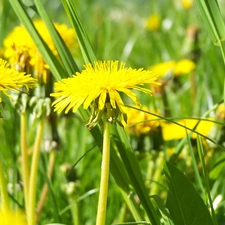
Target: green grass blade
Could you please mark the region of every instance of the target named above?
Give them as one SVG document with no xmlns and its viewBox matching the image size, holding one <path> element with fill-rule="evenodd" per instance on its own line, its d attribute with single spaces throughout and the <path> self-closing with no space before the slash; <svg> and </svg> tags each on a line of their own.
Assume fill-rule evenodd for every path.
<svg viewBox="0 0 225 225">
<path fill-rule="evenodd" d="M 196 2 L 200 11 L 202 17 L 209 32 L 209 34 L 210 34 L 214 44 L 219 45 L 221 41 L 224 41 L 225 39 L 225 27 L 222 16 L 220 11 L 219 6 L 216 0 L 196 0 Z"/>
<path fill-rule="evenodd" d="M 201 162 L 203 174 L 205 182 L 206 191 L 208 196 L 209 203 L 212 215 L 212 217 L 214 225 L 218 225 L 215 213 L 213 206 L 212 197 L 211 199 L 210 190 L 209 179 L 205 163 L 204 155 L 204 151 L 201 140 L 199 136 L 197 136 L 197 147 L 199 155 L 200 160 Z"/>
<path fill-rule="evenodd" d="M 94 53 L 88 37 L 82 25 L 78 15 L 75 9 L 75 7 L 73 1 L 69 0 L 62 0 L 62 3 L 64 7 L 68 17 L 69 18 L 72 25 L 76 31 L 77 36 L 78 40 L 82 53 L 85 63 L 92 63 L 97 60 L 95 55 Z"/>
<path fill-rule="evenodd" d="M 40 0 L 35 0 L 35 3 L 38 11 L 42 19 L 45 23 L 47 27 L 53 41 L 57 50 L 61 60 L 67 72 L 68 73 L 63 76 L 66 77 L 71 76 L 75 71 L 79 71 L 78 67 L 75 62 L 70 52 L 67 47 L 62 38 L 55 28 L 47 13 L 44 8 Z"/>
<path fill-rule="evenodd" d="M 133 150 L 132 149 L 128 139 L 124 130 L 124 129 L 118 126 L 117 129 L 114 129 L 114 140 L 116 144 L 123 162 L 124 166 L 125 166 L 131 181 L 132 185 L 138 196 L 146 212 L 150 221 L 153 225 L 157 225 L 161 224 L 160 222 L 159 215 L 158 215 L 149 198 L 148 193 L 145 187 L 140 168 L 139 164 Z"/>
<path fill-rule="evenodd" d="M 51 201 L 51 205 L 53 208 L 54 214 L 54 218 L 57 222 L 61 222 L 61 218 L 58 207 L 56 196 L 55 196 L 51 181 L 50 180 L 46 173 L 47 169 L 47 158 L 46 154 L 41 154 L 41 160 L 40 160 L 43 166 L 40 167 L 40 171 L 43 177 L 45 177 L 46 182 L 48 186 L 50 201 Z"/>
<path fill-rule="evenodd" d="M 5 29 L 6 15 L 8 3 L 8 1 L 4 0 L 2 0 L 2 1 L 0 5 L 0 13 L 1 11 L 0 18 L 0 46 L 1 48 L 2 44 L 4 36 Z"/>
<path fill-rule="evenodd" d="M 61 79 L 62 74 L 66 74 L 66 72 L 62 65 L 59 62 L 48 46 L 37 31 L 32 22 L 32 21 L 26 12 L 24 7 L 22 3 L 20 1 L 16 0 L 9 0 L 14 10 L 18 17 L 29 33 L 39 50 L 42 56 L 45 61 L 49 66 L 51 71 L 57 80 Z"/>
</svg>

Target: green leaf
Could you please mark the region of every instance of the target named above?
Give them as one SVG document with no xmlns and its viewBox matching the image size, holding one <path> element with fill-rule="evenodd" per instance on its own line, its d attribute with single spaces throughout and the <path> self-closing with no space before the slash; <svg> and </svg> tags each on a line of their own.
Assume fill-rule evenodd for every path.
<svg viewBox="0 0 225 225">
<path fill-rule="evenodd" d="M 210 214 L 203 200 L 198 193 L 190 181 L 181 171 L 171 164 L 172 163 L 167 162 L 164 169 L 168 185 L 169 190 L 166 205 L 170 213 L 172 219 L 175 225 L 198 225 L 202 224 L 207 225 L 214 225 Z"/>
<path fill-rule="evenodd" d="M 224 41 L 225 39 L 225 27 L 221 13 L 219 7 L 218 2 L 215 0 L 196 0 L 196 2 L 200 11 L 202 17 L 209 32 L 209 33 L 211 36 L 213 43 L 219 45 L 221 41 Z"/>
<path fill-rule="evenodd" d="M 212 170 L 211 170 L 209 175 L 210 179 L 217 179 L 221 173 L 223 169 L 224 171 L 225 165 L 225 154 L 224 154 L 220 156 L 218 156 L 220 157 L 216 160 L 215 165 L 214 165 Z"/>
<path fill-rule="evenodd" d="M 129 176 L 133 187 L 140 200 L 143 207 L 144 208 L 149 219 L 152 224 L 157 225 L 161 224 L 159 215 L 156 211 L 152 204 L 148 195 L 148 193 L 143 180 L 139 164 L 134 152 L 131 146 L 123 127 L 118 126 L 112 131 L 114 132 L 113 136 L 113 140 L 115 143 L 117 147 L 121 157 L 124 165 Z"/>
<path fill-rule="evenodd" d="M 73 58 L 65 43 L 60 35 L 55 28 L 47 13 L 44 8 L 40 0 L 35 0 L 35 2 L 37 9 L 39 13 L 46 25 L 53 41 L 57 50 L 61 60 L 67 71 L 67 75 L 66 73 L 63 77 L 68 77 L 75 73 L 73 72 L 79 71 L 78 67 L 73 59 Z"/>
<path fill-rule="evenodd" d="M 35 43 L 42 56 L 44 60 L 49 66 L 51 71 L 57 80 L 61 79 L 62 74 L 66 74 L 66 70 L 65 69 L 60 63 L 56 57 L 42 38 L 36 29 L 32 21 L 28 15 L 23 5 L 20 1 L 16 0 L 9 0 L 15 12 L 22 23 L 23 24 Z"/>
<path fill-rule="evenodd" d="M 77 36 L 78 40 L 82 53 L 85 63 L 92 63 L 97 60 L 95 55 L 94 53 L 88 37 L 82 25 L 78 15 L 75 9 L 75 8 L 74 4 L 72 0 L 62 0 L 62 3 L 64 7 L 68 17 L 69 18 L 72 25 L 76 31 Z"/>
<path fill-rule="evenodd" d="M 6 20 L 7 10 L 9 10 L 9 9 L 8 5 L 9 7 L 8 1 L 4 0 L 2 0 L 2 10 L 0 12 L 1 13 L 0 16 L 0 46 L 1 48 L 5 32 Z"/>
</svg>

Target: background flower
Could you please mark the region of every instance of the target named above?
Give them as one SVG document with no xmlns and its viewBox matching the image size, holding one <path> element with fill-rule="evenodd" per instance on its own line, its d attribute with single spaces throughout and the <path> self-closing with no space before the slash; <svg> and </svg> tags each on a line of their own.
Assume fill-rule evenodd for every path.
<svg viewBox="0 0 225 225">
<path fill-rule="evenodd" d="M 25 87 L 26 87 L 27 91 L 30 88 L 36 87 L 37 86 L 36 79 L 32 78 L 31 75 L 25 75 L 25 73 L 24 72 L 20 72 L 12 68 L 10 68 L 7 66 L 7 62 L 1 59 L 0 60 L 0 91 L 1 91 L 5 94 L 10 97 L 10 96 L 7 92 L 8 90 L 19 91 L 20 88 Z M 1 103 L 1 99 L 0 97 L 0 101 Z"/>
<path fill-rule="evenodd" d="M 23 25 L 14 28 L 12 32 L 5 38 L 3 43 L 5 51 L 3 56 L 8 59 L 9 59 L 10 63 L 14 65 L 17 70 L 29 72 L 33 72 L 34 76 L 41 77 L 46 84 L 47 77 L 49 70 L 48 65 L 44 61 L 42 57 L 39 52 L 39 51 L 31 37 Z M 63 40 L 72 53 L 74 53 L 78 46 L 76 35 L 73 28 L 69 28 L 64 24 L 54 23 L 55 28 L 61 36 Z M 51 37 L 43 21 L 39 20 L 34 21 L 34 25 L 41 36 L 53 53 L 56 57 L 58 54 Z"/>
</svg>

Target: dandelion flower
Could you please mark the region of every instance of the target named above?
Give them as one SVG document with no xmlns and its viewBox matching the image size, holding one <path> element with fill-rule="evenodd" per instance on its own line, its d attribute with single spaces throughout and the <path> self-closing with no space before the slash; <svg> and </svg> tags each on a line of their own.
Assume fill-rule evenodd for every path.
<svg viewBox="0 0 225 225">
<path fill-rule="evenodd" d="M 182 75 L 187 74 L 194 70 L 196 66 L 194 62 L 190 60 L 186 59 L 181 59 L 183 60 L 179 60 L 176 64 L 174 68 L 173 72 L 175 76 L 179 76 Z"/>
<path fill-rule="evenodd" d="M 87 64 L 81 73 L 77 72 L 75 76 L 60 81 L 55 84 L 55 93 L 50 95 L 58 98 L 53 103 L 55 108 L 54 111 L 61 112 L 65 109 L 65 114 L 71 109 L 75 112 L 83 103 L 83 108 L 86 109 L 94 102 L 94 112 L 88 124 L 91 126 L 95 126 L 104 111 L 106 110 L 108 120 L 112 122 L 117 119 L 119 114 L 121 117 L 121 122 L 124 121 L 123 116 L 126 112 L 125 104 L 120 95 L 124 94 L 131 99 L 137 105 L 141 105 L 136 95 L 132 90 L 140 91 L 145 93 L 152 94 L 151 90 L 144 87 L 143 84 L 151 84 L 160 85 L 157 81 L 157 76 L 150 71 L 141 69 L 126 68 L 125 63 L 116 61 L 98 61 L 93 64 Z"/>
<path fill-rule="evenodd" d="M 32 78 L 31 75 L 25 75 L 25 73 L 24 72 L 20 72 L 12 68 L 10 68 L 7 66 L 7 62 L 2 59 L 0 59 L 0 91 L 1 91 L 5 94 L 10 97 L 10 96 L 7 92 L 8 90 L 19 91 L 20 88 L 25 87 L 28 91 L 29 89 L 37 86 L 36 79 Z M 1 99 L 0 97 L 0 101 L 1 103 Z"/>
<path fill-rule="evenodd" d="M 190 60 L 186 59 L 183 59 L 176 62 L 171 60 L 172 61 L 168 61 L 160 63 L 159 63 L 148 68 L 160 77 L 164 77 L 165 76 L 169 73 L 171 73 L 175 76 L 179 76 L 187 74 L 191 72 L 195 69 L 196 66 L 194 62 Z"/>
<path fill-rule="evenodd" d="M 150 131 L 154 131 L 160 124 L 161 123 L 157 120 L 158 118 L 158 117 L 136 109 L 130 108 L 128 108 L 127 111 L 127 128 L 129 132 L 133 133 L 137 136 L 141 136 L 140 135 L 149 133 Z M 142 109 L 140 110 L 149 111 L 147 107 L 145 106 L 144 106 L 140 108 Z M 154 111 L 150 111 L 153 113 L 158 115 L 159 113 Z"/>
<path fill-rule="evenodd" d="M 193 0 L 182 0 L 182 4 L 183 8 L 187 9 L 187 10 L 191 8 L 192 7 L 194 3 Z"/>
<path fill-rule="evenodd" d="M 20 71 L 33 72 L 34 76 L 40 78 L 45 84 L 47 81 L 47 77 L 49 73 L 49 69 L 47 65 L 44 61 L 37 48 L 34 42 L 24 26 L 22 25 L 14 28 L 12 32 L 6 37 L 3 43 L 5 51 L 3 56 L 8 59 L 9 59 L 10 63 L 14 65 L 16 69 Z M 73 52 L 78 48 L 78 45 L 75 32 L 72 28 L 68 28 L 66 25 L 62 24 L 54 23 L 56 29 L 69 49 Z M 39 20 L 35 20 L 34 25 L 40 35 L 46 43 L 53 53 L 54 55 L 58 56 L 58 54 L 48 30 L 43 21 Z"/>
<path fill-rule="evenodd" d="M 183 138 L 187 136 L 187 133 L 190 133 L 191 131 L 186 129 L 185 127 L 192 129 L 197 125 L 198 121 L 193 119 L 184 119 L 186 120 L 181 120 L 176 123 L 178 123 L 183 126 L 180 126 L 173 123 L 162 123 L 162 131 L 163 139 L 166 141 L 174 140 L 178 140 Z M 200 121 L 196 129 L 194 130 L 201 134 L 205 136 L 207 136 L 209 133 L 214 123 L 212 122 L 214 121 Z M 196 138 L 196 133 L 192 133 L 192 138 Z"/>
<path fill-rule="evenodd" d="M 170 72 L 172 72 L 175 66 L 175 61 L 169 61 L 165 62 L 159 63 L 150 67 L 149 69 L 159 76 L 159 77 L 163 77 L 164 76 Z"/>
<path fill-rule="evenodd" d="M 21 212 L 16 212 L 8 210 L 4 211 L 0 210 L 0 217 L 1 225 L 11 225 L 9 224 L 18 225 L 27 225 L 27 223 L 25 215 Z"/>
<path fill-rule="evenodd" d="M 224 103 L 223 103 L 219 104 L 219 105 L 216 112 L 216 118 L 223 121 L 224 119 L 225 121 L 225 107 Z"/>
<path fill-rule="evenodd" d="M 161 18 L 159 14 L 153 14 L 147 18 L 145 26 L 146 28 L 147 29 L 151 31 L 155 31 L 159 30 L 161 22 Z"/>
</svg>

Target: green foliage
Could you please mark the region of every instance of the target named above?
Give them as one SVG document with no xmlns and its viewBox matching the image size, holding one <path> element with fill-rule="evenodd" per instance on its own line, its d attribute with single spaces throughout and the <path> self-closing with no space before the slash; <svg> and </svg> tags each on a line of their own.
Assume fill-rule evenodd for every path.
<svg viewBox="0 0 225 225">
<path fill-rule="evenodd" d="M 165 168 L 165 174 L 167 179 L 168 187 L 168 195 L 166 205 L 169 210 L 170 214 L 175 225 L 191 224 L 196 225 L 201 224 L 212 225 L 213 223 L 211 216 L 204 202 L 190 181 L 183 173 L 170 163 L 166 163 Z"/>
</svg>

